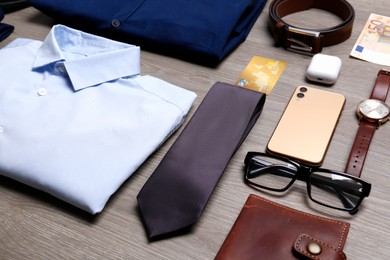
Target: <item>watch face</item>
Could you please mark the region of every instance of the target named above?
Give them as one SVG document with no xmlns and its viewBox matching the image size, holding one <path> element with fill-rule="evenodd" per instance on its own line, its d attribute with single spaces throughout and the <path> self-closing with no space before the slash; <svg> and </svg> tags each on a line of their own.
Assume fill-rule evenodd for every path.
<svg viewBox="0 0 390 260">
<path fill-rule="evenodd" d="M 373 99 L 368 99 L 359 103 L 358 107 L 358 111 L 367 119 L 372 119 L 370 120 L 378 121 L 382 119 L 386 119 L 389 115 L 390 114 L 390 110 L 389 106 L 385 103 L 381 101 Z"/>
</svg>

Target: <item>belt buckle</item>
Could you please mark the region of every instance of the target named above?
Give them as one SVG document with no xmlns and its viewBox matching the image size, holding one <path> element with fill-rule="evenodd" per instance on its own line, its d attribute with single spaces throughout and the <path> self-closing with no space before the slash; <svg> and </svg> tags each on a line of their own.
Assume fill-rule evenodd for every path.
<svg viewBox="0 0 390 260">
<path fill-rule="evenodd" d="M 290 51 L 297 52 L 302 54 L 313 55 L 322 51 L 322 47 L 320 43 L 320 32 L 302 29 L 294 27 L 288 26 L 285 36 L 285 48 Z"/>
</svg>

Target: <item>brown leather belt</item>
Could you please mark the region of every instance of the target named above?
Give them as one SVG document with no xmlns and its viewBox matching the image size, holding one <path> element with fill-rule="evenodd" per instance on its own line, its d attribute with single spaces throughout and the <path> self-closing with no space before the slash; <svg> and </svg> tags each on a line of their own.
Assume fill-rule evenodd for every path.
<svg viewBox="0 0 390 260">
<path fill-rule="evenodd" d="M 315 54 L 321 52 L 323 47 L 338 44 L 346 40 L 350 37 L 353 25 L 355 14 L 353 7 L 346 0 L 275 0 L 270 4 L 269 13 L 269 27 L 277 45 L 282 46 L 287 49 L 298 52 L 308 54 Z M 344 21 L 337 26 L 321 29 L 306 29 L 292 26 L 281 19 L 283 17 L 290 14 L 310 9 L 315 8 L 327 11 L 336 15 Z"/>
</svg>

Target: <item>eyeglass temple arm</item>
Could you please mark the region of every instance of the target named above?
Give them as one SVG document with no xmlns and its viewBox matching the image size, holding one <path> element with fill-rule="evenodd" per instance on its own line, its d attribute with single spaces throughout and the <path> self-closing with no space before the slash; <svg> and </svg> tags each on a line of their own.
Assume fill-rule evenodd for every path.
<svg viewBox="0 0 390 260">
<path fill-rule="evenodd" d="M 269 166 L 264 166 L 261 168 L 257 168 L 249 171 L 248 173 L 248 177 L 250 178 L 254 178 L 259 176 L 264 173 L 270 174 L 268 173 L 271 173 L 267 170 L 272 170 L 272 174 L 278 176 L 291 178 L 291 175 L 295 175 L 295 171 L 287 167 L 280 165 L 273 165 Z"/>
<path fill-rule="evenodd" d="M 338 196 L 340 200 L 343 204 L 345 208 L 355 208 L 356 206 L 348 197 L 343 194 L 343 192 L 337 189 L 336 191 Z M 349 212 L 351 215 L 356 213 L 358 211 L 357 207 L 355 210 Z"/>
<path fill-rule="evenodd" d="M 318 185 L 331 187 L 336 190 L 339 191 L 341 190 L 355 196 L 361 197 L 362 191 L 359 190 L 363 187 L 361 186 L 350 182 L 339 180 L 335 180 L 328 177 L 322 176 L 317 176 L 313 177 L 313 174 L 311 178 L 311 183 L 316 186 Z"/>
</svg>

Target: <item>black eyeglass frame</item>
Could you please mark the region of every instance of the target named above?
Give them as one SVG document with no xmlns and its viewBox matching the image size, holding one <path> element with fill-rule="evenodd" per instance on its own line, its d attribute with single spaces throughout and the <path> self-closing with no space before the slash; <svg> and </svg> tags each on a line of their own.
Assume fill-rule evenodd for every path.
<svg viewBox="0 0 390 260">
<path fill-rule="evenodd" d="M 323 168 L 315 167 L 310 167 L 285 157 L 277 156 L 270 154 L 258 152 L 248 152 L 246 156 L 244 161 L 245 165 L 245 171 L 244 180 L 245 182 L 258 188 L 278 192 L 283 192 L 289 189 L 296 180 L 301 180 L 306 182 L 307 192 L 310 199 L 316 203 L 331 208 L 335 209 L 349 212 L 351 214 L 355 214 L 364 198 L 369 196 L 371 189 L 371 183 L 366 182 L 359 178 L 348 174 L 336 171 Z M 362 184 L 362 193 L 358 200 L 353 208 L 344 208 L 332 206 L 324 203 L 315 199 L 311 195 L 311 189 L 310 178 L 313 172 L 318 172 L 316 171 L 320 172 L 339 175 L 340 176 L 349 178 Z M 287 186 L 281 189 L 272 188 L 258 184 L 252 181 L 249 176 L 250 166 L 249 168 L 250 162 L 254 156 L 259 156 L 271 158 L 283 161 L 288 163 L 294 166 L 297 170 L 295 174 L 291 178 L 291 180 Z M 274 165 L 270 166 L 266 166 L 263 168 L 271 168 L 276 166 Z"/>
</svg>

